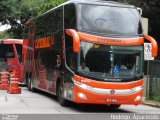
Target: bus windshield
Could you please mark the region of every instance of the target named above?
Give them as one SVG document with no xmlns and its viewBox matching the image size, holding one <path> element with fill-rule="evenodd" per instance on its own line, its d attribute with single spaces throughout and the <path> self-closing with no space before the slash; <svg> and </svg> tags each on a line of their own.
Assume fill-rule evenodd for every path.
<svg viewBox="0 0 160 120">
<path fill-rule="evenodd" d="M 15 54 L 14 53 L 13 45 L 11 44 L 3 45 L 5 44 L 0 44 L 0 57 L 1 61 L 5 61 L 6 58 L 14 58 Z"/>
<path fill-rule="evenodd" d="M 111 6 L 90 5 L 88 4 L 79 4 L 78 8 L 80 12 L 79 11 L 78 18 L 78 30 L 82 31 L 91 32 L 99 34 L 111 35 L 122 36 L 136 36 L 140 34 L 142 34 L 142 30 L 140 22 L 140 17 L 139 13 L 136 9 L 132 8 L 115 7 Z"/>
<path fill-rule="evenodd" d="M 139 45 L 133 46 L 119 46 L 103 45 L 94 43 L 84 42 L 86 41 L 81 41 L 81 50 L 79 54 L 79 59 L 78 72 L 84 75 L 90 76 L 96 78 L 106 79 L 111 78 L 128 78 L 137 77 L 143 75 L 143 50 L 143 46 Z"/>
<path fill-rule="evenodd" d="M 5 44 L 0 44 L 0 70 L 5 69 L 6 69 L 10 66 L 9 65 L 7 62 L 7 58 L 14 58 L 15 56 L 13 46 L 12 44 L 3 45 Z"/>
</svg>

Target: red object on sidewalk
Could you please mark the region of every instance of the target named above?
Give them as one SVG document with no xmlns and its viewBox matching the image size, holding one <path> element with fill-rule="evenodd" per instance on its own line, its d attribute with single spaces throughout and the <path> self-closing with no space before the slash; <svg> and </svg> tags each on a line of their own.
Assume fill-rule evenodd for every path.
<svg viewBox="0 0 160 120">
<path fill-rule="evenodd" d="M 12 74 L 10 80 L 11 78 L 10 85 L 7 90 L 8 93 L 15 94 L 20 94 L 21 92 L 21 88 L 19 88 L 18 82 L 17 71 L 16 70 L 10 73 Z"/>
<path fill-rule="evenodd" d="M 7 89 L 9 86 L 8 79 L 9 81 L 9 74 L 7 74 L 7 71 L 3 70 L 0 76 L 1 83 L 0 86 L 0 90 L 7 90 Z"/>
</svg>

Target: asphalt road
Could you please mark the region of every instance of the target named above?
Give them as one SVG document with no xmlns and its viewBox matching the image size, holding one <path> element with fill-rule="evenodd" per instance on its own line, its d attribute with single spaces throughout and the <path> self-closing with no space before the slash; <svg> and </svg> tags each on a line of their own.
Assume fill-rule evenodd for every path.
<svg viewBox="0 0 160 120">
<path fill-rule="evenodd" d="M 123 105 L 118 109 L 110 110 L 107 106 L 103 105 L 83 105 L 70 103 L 68 107 L 64 107 L 60 106 L 55 97 L 49 94 L 39 91 L 33 92 L 35 93 L 28 91 L 29 90 L 25 87 L 22 87 L 22 94 L 8 94 L 6 91 L 2 90 L 0 92 L 0 114 L 26 114 L 24 115 L 30 114 L 35 115 L 33 114 L 39 115 L 43 114 L 44 115 L 48 114 L 53 115 L 61 115 L 58 117 L 60 117 L 64 120 L 75 120 L 73 119 L 77 120 L 77 116 L 73 116 L 76 115 L 81 115 L 91 114 L 92 118 L 91 119 L 93 120 L 107 119 L 106 116 L 108 113 L 111 114 L 116 114 L 123 113 L 127 114 L 131 113 L 138 114 L 160 114 L 160 110 L 160 108 L 153 107 L 144 105 L 135 106 L 131 105 Z M 88 120 L 89 120 L 90 115 L 87 117 L 84 118 Z M 80 120 L 84 120 L 85 119 L 80 119 Z M 28 117 L 27 115 L 27 119 L 29 119 Z M 101 114 L 101 117 L 97 117 L 100 116 Z M 41 118 L 44 117 L 43 115 Z M 160 115 L 159 115 L 159 119 L 160 117 Z M 47 120 L 46 117 L 45 120 Z M 56 120 L 58 120 L 57 117 Z M 73 115 L 72 117 L 70 116 Z"/>
</svg>

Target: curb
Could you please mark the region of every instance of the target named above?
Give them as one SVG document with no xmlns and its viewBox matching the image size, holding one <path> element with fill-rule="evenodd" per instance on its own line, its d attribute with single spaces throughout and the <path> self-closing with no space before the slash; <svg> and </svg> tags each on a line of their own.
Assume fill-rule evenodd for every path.
<svg viewBox="0 0 160 120">
<path fill-rule="evenodd" d="M 156 107 L 160 108 L 160 102 L 154 101 L 143 101 L 142 104 L 154 107 Z"/>
</svg>

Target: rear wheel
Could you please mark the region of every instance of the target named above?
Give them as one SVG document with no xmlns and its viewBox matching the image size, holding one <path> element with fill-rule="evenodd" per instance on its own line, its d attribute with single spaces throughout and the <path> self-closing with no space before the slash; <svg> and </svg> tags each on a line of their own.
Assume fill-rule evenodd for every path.
<svg viewBox="0 0 160 120">
<path fill-rule="evenodd" d="M 30 83 L 29 80 L 29 76 L 27 74 L 26 76 L 26 85 L 29 90 Z"/>
<path fill-rule="evenodd" d="M 63 82 L 61 80 L 57 87 L 57 97 L 59 102 L 61 106 L 67 106 L 67 101 L 68 100 L 64 99 L 63 94 L 64 90 L 63 92 Z"/>
<path fill-rule="evenodd" d="M 30 91 L 34 92 L 35 90 L 33 87 L 33 82 L 32 84 L 31 76 L 29 76 L 27 82 L 28 80 L 28 87 L 29 91 Z"/>
</svg>

